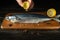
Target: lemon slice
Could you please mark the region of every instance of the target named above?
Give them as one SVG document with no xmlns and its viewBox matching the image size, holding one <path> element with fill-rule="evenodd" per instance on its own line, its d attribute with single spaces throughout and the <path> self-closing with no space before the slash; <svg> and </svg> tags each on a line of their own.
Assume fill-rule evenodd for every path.
<svg viewBox="0 0 60 40">
<path fill-rule="evenodd" d="M 28 3 L 30 2 L 26 1 L 23 3 L 23 7 L 26 11 L 28 9 L 30 4 Z"/>
<path fill-rule="evenodd" d="M 53 8 L 49 9 L 48 8 L 47 15 L 50 17 L 55 17 L 56 15 L 56 10 Z"/>
</svg>

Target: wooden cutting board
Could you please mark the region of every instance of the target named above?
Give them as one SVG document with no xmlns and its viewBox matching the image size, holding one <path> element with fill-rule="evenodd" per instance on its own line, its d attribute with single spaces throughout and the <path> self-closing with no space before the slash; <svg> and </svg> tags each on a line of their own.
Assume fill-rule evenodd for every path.
<svg viewBox="0 0 60 40">
<path fill-rule="evenodd" d="M 54 20 L 46 21 L 46 22 L 40 22 L 40 23 L 13 23 L 4 19 L 1 26 L 2 29 L 59 29 L 60 28 L 60 23 Z M 37 12 L 38 15 L 39 13 L 43 15 L 46 15 L 45 11 L 44 13 L 41 13 L 41 12 Z M 11 15 L 12 13 L 8 13 L 8 15 L 5 16 Z M 36 12 L 35 12 L 36 13 Z"/>
</svg>

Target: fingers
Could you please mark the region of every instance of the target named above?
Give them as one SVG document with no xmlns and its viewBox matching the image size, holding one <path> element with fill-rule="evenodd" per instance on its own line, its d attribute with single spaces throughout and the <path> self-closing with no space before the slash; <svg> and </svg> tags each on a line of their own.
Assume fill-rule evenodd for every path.
<svg viewBox="0 0 60 40">
<path fill-rule="evenodd" d="M 23 7 L 23 2 L 22 1 L 24 0 L 16 0 L 18 4 L 22 7 Z M 30 3 L 33 1 L 31 0 L 26 0 Z"/>
<path fill-rule="evenodd" d="M 33 2 L 31 1 L 33 0 L 28 0 L 29 3 Z"/>
<path fill-rule="evenodd" d="M 18 4 L 22 7 L 23 7 L 23 3 L 22 0 L 16 0 Z"/>
<path fill-rule="evenodd" d="M 29 8 L 30 11 L 34 6 L 34 3 L 32 2 Z"/>
<path fill-rule="evenodd" d="M 27 0 L 27 2 L 25 0 L 16 0 L 19 5 L 20 6 L 27 9 L 27 10 L 32 9 L 34 5 L 34 4 L 32 0 Z M 25 3 L 26 2 L 26 3 Z M 28 2 L 28 3 L 27 2 Z M 28 4 L 28 5 L 27 4 Z"/>
</svg>

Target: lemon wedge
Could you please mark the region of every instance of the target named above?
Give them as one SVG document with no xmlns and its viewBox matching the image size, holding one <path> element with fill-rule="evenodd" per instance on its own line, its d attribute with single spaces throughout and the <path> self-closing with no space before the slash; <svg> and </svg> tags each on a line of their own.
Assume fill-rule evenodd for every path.
<svg viewBox="0 0 60 40">
<path fill-rule="evenodd" d="M 48 8 L 47 15 L 50 17 L 55 17 L 56 15 L 56 10 L 53 8 L 49 9 Z"/>
</svg>

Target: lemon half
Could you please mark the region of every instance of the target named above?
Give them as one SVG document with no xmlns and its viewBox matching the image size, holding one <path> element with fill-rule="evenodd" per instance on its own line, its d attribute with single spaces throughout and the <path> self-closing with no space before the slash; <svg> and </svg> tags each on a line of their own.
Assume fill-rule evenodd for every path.
<svg viewBox="0 0 60 40">
<path fill-rule="evenodd" d="M 47 15 L 50 17 L 55 17 L 56 15 L 56 10 L 53 8 L 49 9 L 48 8 Z"/>
<path fill-rule="evenodd" d="M 23 7 L 26 11 L 28 9 L 30 4 L 28 3 L 30 2 L 26 1 L 23 3 Z"/>
</svg>

